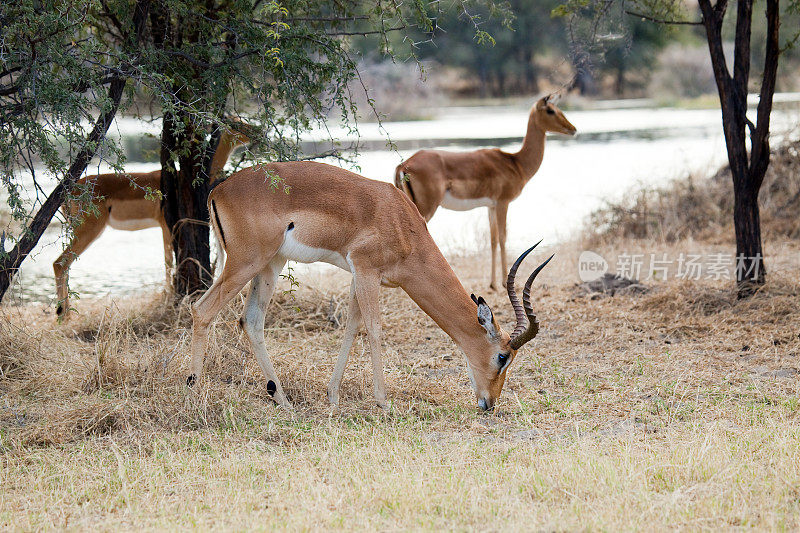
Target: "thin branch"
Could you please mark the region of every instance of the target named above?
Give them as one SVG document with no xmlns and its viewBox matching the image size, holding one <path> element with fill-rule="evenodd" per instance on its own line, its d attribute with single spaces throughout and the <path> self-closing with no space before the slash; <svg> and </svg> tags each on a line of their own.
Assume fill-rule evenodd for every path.
<svg viewBox="0 0 800 533">
<path fill-rule="evenodd" d="M 658 18 L 642 13 L 632 11 L 628 10 L 625 10 L 625 13 L 630 16 L 637 17 L 653 22 L 661 24 L 674 25 L 687 25 L 702 26 L 704 22 L 700 21 L 681 21 L 662 19 Z"/>
<path fill-rule="evenodd" d="M 383 28 L 379 30 L 366 31 L 340 32 L 326 32 L 326 35 L 331 36 L 364 36 L 376 34 L 384 34 L 389 32 L 398 31 L 406 29 L 405 25 L 398 26 L 389 28 Z"/>
<path fill-rule="evenodd" d="M 348 17 L 297 17 L 286 19 L 286 22 L 291 23 L 300 21 L 305 22 L 343 22 L 359 20 L 368 20 L 370 16 L 364 15 L 355 15 Z"/>
</svg>

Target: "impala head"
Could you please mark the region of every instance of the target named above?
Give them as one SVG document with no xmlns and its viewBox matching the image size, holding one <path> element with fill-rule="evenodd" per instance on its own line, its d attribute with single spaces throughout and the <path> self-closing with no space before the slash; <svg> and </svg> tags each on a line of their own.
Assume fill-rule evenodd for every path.
<svg viewBox="0 0 800 533">
<path fill-rule="evenodd" d="M 554 132 L 569 135 L 575 135 L 577 130 L 574 125 L 570 123 L 559 108 L 555 104 L 552 100 L 552 95 L 548 95 L 541 99 L 535 104 L 530 117 L 533 118 L 538 126 L 545 131 Z"/>
<path fill-rule="evenodd" d="M 537 243 L 522 254 L 515 262 L 509 272 L 507 280 L 507 292 L 516 317 L 516 325 L 512 333 L 508 333 L 498 325 L 489 306 L 482 297 L 471 296 L 477 307 L 477 321 L 486 331 L 486 335 L 489 342 L 489 350 L 477 361 L 470 361 L 469 367 L 470 377 L 480 407 L 484 410 L 492 409 L 503 388 L 508 369 L 521 347 L 535 337 L 539 329 L 539 324 L 530 302 L 530 290 L 533 282 L 538 274 L 552 258 L 552 255 L 535 269 L 525 284 L 521 304 L 514 288 L 514 284 L 517 270 L 522 261 L 539 243 Z"/>
<path fill-rule="evenodd" d="M 228 128 L 223 129 L 220 140 L 220 144 L 227 144 L 234 147 L 246 145 L 252 142 L 252 127 L 237 117 L 233 117 L 226 120 Z"/>
</svg>

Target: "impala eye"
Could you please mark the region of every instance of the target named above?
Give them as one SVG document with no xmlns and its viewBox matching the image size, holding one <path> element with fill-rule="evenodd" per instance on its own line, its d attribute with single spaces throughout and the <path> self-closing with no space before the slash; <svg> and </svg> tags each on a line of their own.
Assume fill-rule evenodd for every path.
<svg viewBox="0 0 800 533">
<path fill-rule="evenodd" d="M 497 356 L 497 361 L 498 367 L 502 369 L 506 364 L 508 360 L 509 354 L 503 353 L 499 353 Z"/>
<path fill-rule="evenodd" d="M 546 111 L 546 113 L 550 115 L 554 115 L 555 113 L 555 112 L 552 108 L 548 108 Z"/>
</svg>

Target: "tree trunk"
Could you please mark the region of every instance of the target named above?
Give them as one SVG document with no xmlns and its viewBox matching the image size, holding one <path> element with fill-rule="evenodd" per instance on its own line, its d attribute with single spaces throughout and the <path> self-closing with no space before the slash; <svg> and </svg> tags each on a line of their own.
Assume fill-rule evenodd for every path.
<svg viewBox="0 0 800 533">
<path fill-rule="evenodd" d="M 616 95 L 621 98 L 624 96 L 625 86 L 625 69 L 623 66 L 619 66 L 616 73 L 615 88 Z"/>
<path fill-rule="evenodd" d="M 205 140 L 205 130 L 195 125 L 187 118 L 167 113 L 163 121 L 161 160 L 162 170 L 161 174 L 162 208 L 167 224 L 172 230 L 172 240 L 176 261 L 173 284 L 176 299 L 194 295 L 209 288 L 212 280 L 211 272 L 207 199 L 209 191 L 208 167 L 211 159 L 206 154 L 212 150 L 204 150 Z M 175 126 L 180 119 L 188 125 L 178 138 Z M 179 170 L 175 165 L 173 158 L 174 153 L 178 154 Z M 177 150 L 179 140 L 188 149 Z"/>
<path fill-rule="evenodd" d="M 765 64 L 761 82 L 760 97 L 755 125 L 747 119 L 747 94 L 750 66 L 750 48 L 753 0 L 740 0 L 737 4 L 737 13 L 733 76 L 728 70 L 722 46 L 722 29 L 727 3 L 721 0 L 712 6 L 710 0 L 699 0 L 722 110 L 723 125 L 734 190 L 734 223 L 737 246 L 736 271 L 739 298 L 749 297 L 765 282 L 766 272 L 762 249 L 758 195 L 770 160 L 769 127 L 780 50 L 779 43 L 780 10 L 778 0 L 767 0 L 767 35 Z M 746 147 L 747 127 L 750 132 L 751 150 L 749 156 Z"/>
<path fill-rule="evenodd" d="M 7 292 L 19 268 L 39 241 L 51 220 L 72 190 L 77 180 L 83 173 L 105 137 L 108 129 L 116 114 L 123 96 L 127 78 L 121 76 L 113 79 L 110 84 L 108 94 L 111 106 L 99 116 L 83 147 L 73 161 L 67 173 L 50 194 L 37 212 L 26 232 L 16 245 L 0 263 L 0 303 Z M 142 0 L 135 5 L 133 18 L 134 34 L 136 40 L 136 44 L 140 43 L 150 4 L 149 0 Z"/>
<path fill-rule="evenodd" d="M 760 226 L 760 216 L 758 202 L 758 191 L 748 187 L 734 187 L 734 221 L 737 245 L 736 258 L 736 274 L 740 298 L 752 295 L 765 281 L 765 267 L 763 263 L 763 257 Z"/>
</svg>

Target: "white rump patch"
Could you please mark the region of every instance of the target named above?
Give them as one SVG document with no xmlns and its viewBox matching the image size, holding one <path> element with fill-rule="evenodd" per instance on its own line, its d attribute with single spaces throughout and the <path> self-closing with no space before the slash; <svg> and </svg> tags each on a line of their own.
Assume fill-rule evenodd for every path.
<svg viewBox="0 0 800 533">
<path fill-rule="evenodd" d="M 161 227 L 158 221 L 152 218 L 136 219 L 119 219 L 114 217 L 113 210 L 108 219 L 108 225 L 114 229 L 129 231 L 135 231 L 155 227 Z"/>
<path fill-rule="evenodd" d="M 465 211 L 481 207 L 493 207 L 497 204 L 495 201 L 489 198 L 459 199 L 453 196 L 448 189 L 448 191 L 446 191 L 442 201 L 441 206 L 447 209 L 457 211 Z"/>
<path fill-rule="evenodd" d="M 340 253 L 325 249 L 312 247 L 304 244 L 297 240 L 294 236 L 294 229 L 286 231 L 284 241 L 278 251 L 279 254 L 288 260 L 304 263 L 324 262 L 331 264 L 349 272 L 351 271 L 350 267 L 345 259 Z"/>
</svg>

